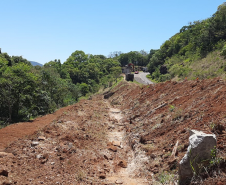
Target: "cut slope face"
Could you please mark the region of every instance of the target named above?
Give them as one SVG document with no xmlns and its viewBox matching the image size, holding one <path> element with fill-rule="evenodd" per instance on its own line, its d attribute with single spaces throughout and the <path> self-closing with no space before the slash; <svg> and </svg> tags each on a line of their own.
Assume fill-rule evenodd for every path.
<svg viewBox="0 0 226 185">
<path fill-rule="evenodd" d="M 219 153 L 219 157 L 225 158 L 226 132 L 225 133 L 226 117 L 226 89 L 225 82 L 218 78 L 200 81 L 186 81 L 178 83 L 169 81 L 164 83 L 140 87 L 129 84 L 123 84 L 115 91 L 113 96 L 108 100 L 114 105 L 120 107 L 124 116 L 123 122 L 127 130 L 128 137 L 138 135 L 136 139 L 131 138 L 132 146 L 134 149 L 138 148 L 143 150 L 150 158 L 149 162 L 146 166 L 149 172 L 147 177 L 149 180 L 172 181 L 177 181 L 178 162 L 183 158 L 188 146 L 189 130 L 194 129 L 209 133 L 214 132 L 217 136 L 217 148 Z M 218 178 L 209 177 L 208 183 L 214 183 L 220 181 L 225 182 L 225 177 L 224 170 L 220 170 L 221 172 Z M 176 151 L 175 156 L 171 156 L 173 149 L 178 141 L 177 153 Z"/>
</svg>

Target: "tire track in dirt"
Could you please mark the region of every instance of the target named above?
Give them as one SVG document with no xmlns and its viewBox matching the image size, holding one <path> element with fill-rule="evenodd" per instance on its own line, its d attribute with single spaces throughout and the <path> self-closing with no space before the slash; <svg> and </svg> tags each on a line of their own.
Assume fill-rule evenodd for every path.
<svg viewBox="0 0 226 185">
<path fill-rule="evenodd" d="M 111 106 L 109 110 L 109 115 L 111 119 L 113 119 L 112 118 L 117 120 L 118 124 L 114 124 L 110 125 L 114 128 L 113 131 L 109 132 L 108 134 L 109 142 L 116 143 L 120 143 L 120 147 L 125 151 L 122 152 L 130 151 L 126 154 L 127 156 L 127 166 L 126 168 L 122 168 L 121 167 L 119 171 L 114 172 L 107 177 L 107 181 L 111 183 L 129 185 L 145 185 L 149 184 L 146 179 L 143 179 L 135 177 L 133 171 L 138 170 L 137 167 L 137 163 L 138 161 L 135 162 L 135 156 L 133 152 L 130 147 L 125 140 L 125 132 L 123 128 L 124 128 L 122 121 L 121 121 L 123 117 L 120 109 L 111 108 Z M 116 158 L 117 160 L 117 155 Z"/>
</svg>

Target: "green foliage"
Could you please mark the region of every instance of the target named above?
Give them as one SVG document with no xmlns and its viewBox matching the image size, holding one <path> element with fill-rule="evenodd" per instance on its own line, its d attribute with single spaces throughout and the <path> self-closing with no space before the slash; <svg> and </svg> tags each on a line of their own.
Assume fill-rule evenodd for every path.
<svg viewBox="0 0 226 185">
<path fill-rule="evenodd" d="M 28 120 L 37 116 L 54 112 L 58 108 L 77 102 L 81 96 L 86 96 L 89 94 L 98 92 L 101 86 L 102 87 L 106 88 L 111 86 L 113 82 L 113 78 L 117 80 L 121 71 L 120 63 L 116 59 L 107 58 L 102 55 L 88 55 L 81 51 L 74 51 L 64 64 L 61 64 L 60 60 L 54 60 L 47 63 L 42 67 L 38 66 L 33 67 L 28 61 L 20 56 L 10 56 L 6 53 L 0 54 L 0 125 L 5 125 L 9 123 Z"/>
<path fill-rule="evenodd" d="M 129 65 L 127 64 L 132 63 L 138 66 L 146 66 L 148 63 L 148 54 L 144 51 L 143 50 L 139 52 L 137 51 L 133 51 L 126 53 L 121 54 L 118 59 L 121 65 L 122 66 Z"/>
<path fill-rule="evenodd" d="M 174 182 L 175 182 L 176 178 L 175 180 L 175 175 L 173 174 L 171 174 L 167 172 L 163 172 L 158 176 L 158 180 L 157 178 L 158 182 L 159 182 L 164 185 L 165 184 L 170 184 Z"/>
<path fill-rule="evenodd" d="M 169 105 L 169 111 L 172 112 L 174 111 L 175 107 L 174 105 Z"/>
<path fill-rule="evenodd" d="M 89 86 L 85 83 L 81 83 L 83 84 L 80 84 L 79 88 L 80 87 L 81 94 L 84 96 L 89 92 Z"/>
<path fill-rule="evenodd" d="M 209 18 L 201 21 L 195 21 L 186 26 L 184 26 L 181 28 L 179 33 L 177 33 L 168 40 L 163 43 L 159 50 L 153 52 L 149 60 L 148 66 L 148 70 L 152 75 L 153 78 L 158 81 L 164 81 L 170 78 L 179 77 L 181 80 L 188 76 L 192 73 L 191 79 L 196 77 L 207 78 L 218 76 L 222 74 L 218 67 L 213 68 L 208 71 L 202 72 L 202 70 L 197 70 L 192 68 L 192 64 L 197 63 L 203 58 L 213 51 L 220 50 L 222 56 L 226 57 L 226 48 L 225 44 L 226 38 L 226 5 L 220 5 L 216 13 Z M 165 76 L 159 73 L 160 66 L 164 64 L 167 67 L 169 75 Z"/>
<path fill-rule="evenodd" d="M 225 59 L 226 57 L 226 43 L 222 49 L 221 53 L 222 57 L 223 55 Z"/>
</svg>

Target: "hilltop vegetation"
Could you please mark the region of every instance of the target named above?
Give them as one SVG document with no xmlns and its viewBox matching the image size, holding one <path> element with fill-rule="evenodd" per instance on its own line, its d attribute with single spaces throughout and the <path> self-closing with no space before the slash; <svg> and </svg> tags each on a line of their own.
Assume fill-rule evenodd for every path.
<svg viewBox="0 0 226 185">
<path fill-rule="evenodd" d="M 46 63 L 43 67 L 37 66 L 32 66 L 30 62 L 21 57 L 13 56 L 12 57 L 5 53 L 0 54 L 0 126 L 8 123 L 28 120 L 39 115 L 42 115 L 54 112 L 58 108 L 77 102 L 80 97 L 88 94 L 97 92 L 101 86 L 105 88 L 112 85 L 113 81 L 115 81 L 121 72 L 121 70 L 119 62 L 113 59 L 108 59 L 101 55 L 89 55 L 89 56 L 82 51 L 74 51 L 71 55 L 62 65 L 59 59 Z"/>
<path fill-rule="evenodd" d="M 159 50 L 155 50 L 150 60 L 148 65 L 148 69 L 151 74 L 152 78 L 160 82 L 164 81 L 169 80 L 176 77 L 183 80 L 186 76 L 189 79 L 201 78 L 199 79 L 210 78 L 220 76 L 224 77 L 225 71 L 225 62 L 224 58 L 226 55 L 226 8 L 225 3 L 218 7 L 218 10 L 210 18 L 200 21 L 195 21 L 186 26 L 184 26 L 181 28 L 179 33 L 177 33 L 168 40 L 163 43 Z"/>
</svg>

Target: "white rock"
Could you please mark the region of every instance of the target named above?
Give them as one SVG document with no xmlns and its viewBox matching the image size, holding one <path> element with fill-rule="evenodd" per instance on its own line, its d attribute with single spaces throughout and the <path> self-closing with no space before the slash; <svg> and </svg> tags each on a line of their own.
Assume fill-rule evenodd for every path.
<svg viewBox="0 0 226 185">
<path fill-rule="evenodd" d="M 32 147 L 39 145 L 39 142 L 37 141 L 33 141 L 31 144 Z"/>
<path fill-rule="evenodd" d="M 123 184 L 123 181 L 121 180 L 116 180 L 115 183 L 118 184 Z"/>
<path fill-rule="evenodd" d="M 191 130 L 190 133 L 189 142 L 189 146 L 187 152 L 180 162 L 179 165 L 179 175 L 180 183 L 178 184 L 184 184 L 189 181 L 193 176 L 194 173 L 193 168 L 195 171 L 195 173 L 197 173 L 199 169 L 198 164 L 199 164 L 205 160 L 211 159 L 211 151 L 216 145 L 216 136 L 213 134 L 206 134 L 202 132 L 194 130 Z"/>
<path fill-rule="evenodd" d="M 46 138 L 43 136 L 39 136 L 38 139 L 40 141 L 44 141 Z"/>
<path fill-rule="evenodd" d="M 43 155 L 41 154 L 37 154 L 39 155 L 36 155 L 37 160 L 38 159 L 43 158 Z"/>
</svg>

